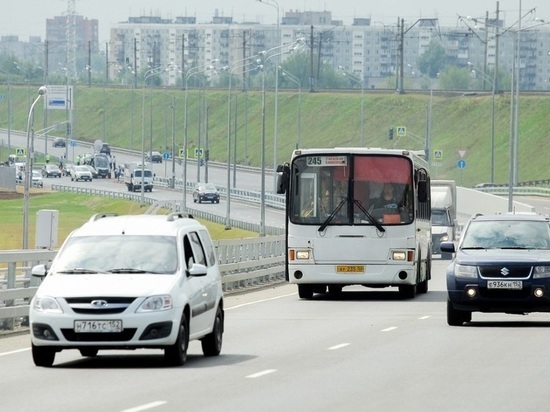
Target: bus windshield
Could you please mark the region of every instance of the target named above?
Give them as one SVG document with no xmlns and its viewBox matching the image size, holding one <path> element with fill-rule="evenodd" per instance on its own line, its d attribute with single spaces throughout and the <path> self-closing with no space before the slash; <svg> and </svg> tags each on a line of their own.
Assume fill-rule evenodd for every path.
<svg viewBox="0 0 550 412">
<path fill-rule="evenodd" d="M 290 172 L 291 185 L 289 218 L 292 223 L 301 224 L 321 225 L 323 229 L 328 225 L 374 225 L 379 228 L 383 225 L 411 224 L 414 214 L 413 167 L 410 159 L 402 156 L 367 154 L 325 154 L 299 156 L 293 160 Z"/>
</svg>

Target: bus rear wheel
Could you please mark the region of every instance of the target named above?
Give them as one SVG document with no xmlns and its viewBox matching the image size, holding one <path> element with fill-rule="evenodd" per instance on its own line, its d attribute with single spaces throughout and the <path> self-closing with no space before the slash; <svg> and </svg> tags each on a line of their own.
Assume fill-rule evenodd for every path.
<svg viewBox="0 0 550 412">
<path fill-rule="evenodd" d="M 298 293 L 300 298 L 303 299 L 311 299 L 313 296 L 313 285 L 305 284 L 299 284 L 298 287 Z"/>
</svg>

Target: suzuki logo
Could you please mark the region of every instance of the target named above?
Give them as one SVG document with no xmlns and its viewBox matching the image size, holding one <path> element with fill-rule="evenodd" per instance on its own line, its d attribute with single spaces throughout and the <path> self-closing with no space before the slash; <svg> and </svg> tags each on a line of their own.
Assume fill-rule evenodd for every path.
<svg viewBox="0 0 550 412">
<path fill-rule="evenodd" d="M 91 305 L 97 307 L 106 307 L 108 304 L 109 303 L 105 300 L 93 300 L 92 302 L 91 300 Z"/>
<path fill-rule="evenodd" d="M 510 272 L 508 268 L 505 267 L 501 269 L 500 273 L 504 276 L 506 276 L 510 274 Z"/>
</svg>

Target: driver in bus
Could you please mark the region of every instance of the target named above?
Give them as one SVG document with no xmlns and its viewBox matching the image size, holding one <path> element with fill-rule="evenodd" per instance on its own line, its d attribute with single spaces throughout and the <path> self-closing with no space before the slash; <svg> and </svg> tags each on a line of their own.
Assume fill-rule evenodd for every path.
<svg viewBox="0 0 550 412">
<path fill-rule="evenodd" d="M 374 200 L 374 209 L 382 208 L 389 209 L 395 209 L 395 211 L 403 206 L 403 201 L 396 196 L 395 191 L 394 185 L 391 183 L 385 183 L 382 190 L 380 197 Z"/>
</svg>

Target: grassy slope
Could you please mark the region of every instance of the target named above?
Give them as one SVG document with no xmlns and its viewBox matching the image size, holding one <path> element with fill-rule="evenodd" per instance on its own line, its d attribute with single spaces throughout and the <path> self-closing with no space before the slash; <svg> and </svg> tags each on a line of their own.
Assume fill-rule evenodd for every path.
<svg viewBox="0 0 550 412">
<path fill-rule="evenodd" d="M 91 88 L 81 85 L 76 87 L 74 137 L 92 142 L 99 138 L 115 146 L 141 148 L 142 125 L 143 120 L 146 151 L 149 146 L 151 113 L 153 118 L 153 147 L 162 152 L 171 145 L 172 96 L 176 98 L 175 113 L 176 148 L 182 147 L 183 143 L 185 93 L 181 90 L 141 90 Z M 431 136 L 431 150 L 443 150 L 443 159 L 432 170 L 432 178 L 453 179 L 467 187 L 490 179 L 491 96 L 448 96 L 435 94 L 433 98 Z M 364 97 L 364 140 L 367 146 L 423 149 L 429 96 L 425 94 L 408 93 L 404 95 L 372 93 L 366 90 Z M 303 92 L 301 96 L 301 147 L 355 146 L 360 144 L 360 118 L 361 94 L 321 92 L 315 93 Z M 547 178 L 546 161 L 543 151 L 550 127 L 545 118 L 550 110 L 550 99 L 543 96 L 521 96 L 520 103 L 519 181 Z M 246 95 L 239 90 L 233 94 L 238 97 L 237 160 L 244 164 L 245 144 L 248 164 L 259 166 L 261 150 L 261 92 L 249 91 Z M 208 104 L 209 122 L 208 130 L 210 155 L 213 160 L 226 161 L 227 139 L 227 90 L 208 90 L 202 95 Z M 297 140 L 298 95 L 296 90 L 280 90 L 278 102 L 278 136 L 277 149 L 279 162 L 288 160 Z M 507 94 L 495 99 L 495 182 L 508 182 L 510 125 L 510 100 Z M 13 129 L 25 130 L 30 98 L 27 86 L 13 88 Z M 272 168 L 274 141 L 274 92 L 268 90 L 266 101 L 266 163 Z M 199 91 L 189 90 L 188 132 L 190 148 L 196 147 L 199 124 Z M 406 126 L 408 136 L 388 141 L 388 127 Z M 65 120 L 65 112 L 50 110 L 48 123 Z M 43 122 L 42 110 L 35 110 L 35 130 L 40 129 Z M 465 151 L 466 169 L 460 169 L 456 166 L 461 149 Z M 0 127 L 6 128 L 7 122 L 0 105 Z M 0 93 L 7 93 L 0 86 Z M 104 124 L 106 133 L 103 137 Z"/>
<path fill-rule="evenodd" d="M 29 225 L 31 229 L 29 233 L 29 247 L 34 249 L 35 241 L 35 223 L 37 211 L 42 209 L 59 210 L 59 222 L 57 247 L 59 247 L 72 230 L 80 226 L 90 218 L 94 213 L 107 212 L 122 214 L 139 214 L 145 211 L 140 205 L 131 201 L 59 192 L 49 193 L 37 193 L 34 188 L 29 203 Z M 0 200 L 0 226 L 2 234 L 0 238 L 0 250 L 20 249 L 22 245 L 22 198 L 7 200 Z M 234 228 L 229 231 L 225 230 L 223 225 L 202 221 L 208 228 L 213 239 L 257 237 L 257 234 Z"/>
</svg>

